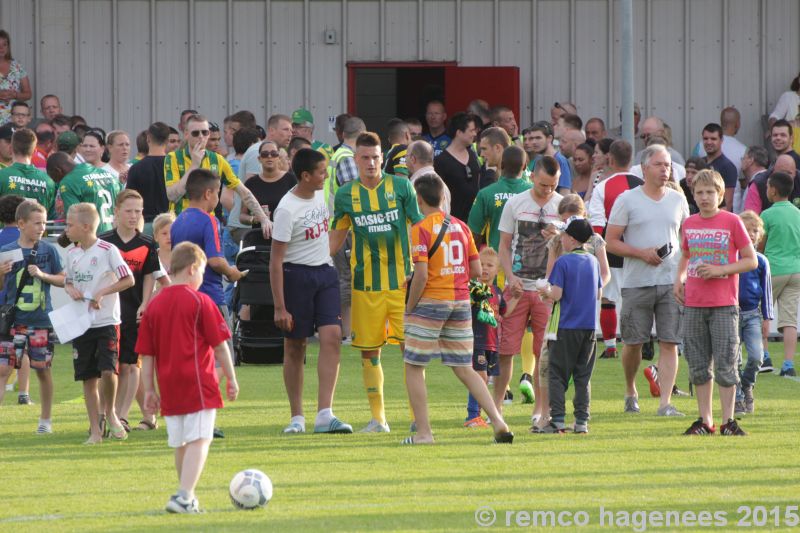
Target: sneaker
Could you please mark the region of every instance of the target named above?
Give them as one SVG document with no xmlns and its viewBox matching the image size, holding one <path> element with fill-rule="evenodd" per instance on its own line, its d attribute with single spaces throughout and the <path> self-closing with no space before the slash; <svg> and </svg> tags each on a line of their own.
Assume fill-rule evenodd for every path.
<svg viewBox="0 0 800 533">
<path fill-rule="evenodd" d="M 216 427 L 213 430 L 213 438 L 216 439 L 221 439 L 225 438 L 224 432 L 220 429 L 220 428 Z"/>
<path fill-rule="evenodd" d="M 294 434 L 305 433 L 305 426 L 297 422 L 292 422 L 283 429 L 283 434 Z M 315 433 L 316 431 L 316 425 L 315 427 Z M 351 430 L 352 433 L 352 427 Z"/>
<path fill-rule="evenodd" d="M 350 337 L 342 337 L 341 345 L 351 345 L 352 343 L 352 338 Z"/>
<path fill-rule="evenodd" d="M 477 417 L 464 421 L 464 427 L 471 428 L 486 428 L 490 426 L 486 422 L 481 416 L 477 416 Z"/>
<path fill-rule="evenodd" d="M 530 428 L 530 432 L 536 434 L 563 434 L 567 433 L 567 427 L 562 423 L 551 422 L 549 424 L 541 428 L 534 425 L 534 426 Z"/>
<path fill-rule="evenodd" d="M 677 385 L 674 385 L 672 391 L 672 396 L 686 397 L 690 396 L 690 393 L 682 390 L 677 387 Z"/>
<path fill-rule="evenodd" d="M 660 407 L 657 411 L 657 416 L 670 417 L 681 417 L 686 415 L 680 412 L 671 404 L 667 404 L 665 407 Z"/>
<path fill-rule="evenodd" d="M 35 405 L 28 394 L 20 394 L 18 397 L 18 404 L 21 405 Z"/>
<path fill-rule="evenodd" d="M 684 433 L 684 435 L 710 435 L 716 432 L 716 428 L 713 426 L 709 427 L 708 425 L 703 422 L 702 418 L 698 418 Z"/>
<path fill-rule="evenodd" d="M 759 372 L 760 373 L 770 373 L 774 371 L 774 368 L 770 357 L 765 357 L 760 367 Z"/>
<path fill-rule="evenodd" d="M 36 433 L 40 435 L 48 434 L 52 434 L 53 433 L 51 424 L 40 423 L 37 428 Z"/>
<path fill-rule="evenodd" d="M 13 392 L 14 390 L 14 383 L 9 383 L 5 385 L 5 391 L 8 392 Z"/>
<path fill-rule="evenodd" d="M 503 403 L 506 404 L 512 404 L 514 398 L 513 394 L 510 390 L 506 390 Z"/>
<path fill-rule="evenodd" d="M 782 377 L 796 377 L 796 372 L 794 367 L 783 367 L 781 370 L 779 375 Z"/>
<path fill-rule="evenodd" d="M 343 422 L 334 416 L 328 424 L 324 424 L 320 426 L 315 425 L 314 429 L 314 433 L 348 434 L 353 433 L 353 429 L 351 425 Z"/>
<path fill-rule="evenodd" d="M 744 400 L 737 400 L 735 401 L 734 412 L 735 416 L 738 417 L 745 416 L 743 415 L 747 414 L 746 405 Z"/>
<path fill-rule="evenodd" d="M 639 413 L 640 411 L 638 401 L 638 397 L 634 396 L 625 396 L 625 404 L 624 413 Z"/>
<path fill-rule="evenodd" d="M 522 404 L 534 404 L 534 391 L 533 386 L 531 380 L 531 376 L 528 374 L 523 374 L 520 380 L 519 385 L 519 390 L 523 397 Z"/>
<path fill-rule="evenodd" d="M 360 433 L 389 433 L 390 431 L 388 424 L 381 424 L 378 420 L 372 419 L 365 427 L 360 430 Z"/>
<path fill-rule="evenodd" d="M 576 421 L 573 427 L 573 432 L 576 434 L 588 434 L 589 432 L 588 427 L 588 423 L 586 422 L 578 422 Z"/>
<path fill-rule="evenodd" d="M 743 388 L 745 409 L 745 413 L 752 414 L 754 411 L 754 406 L 753 387 Z"/>
<path fill-rule="evenodd" d="M 192 514 L 200 512 L 197 498 L 188 501 L 177 494 L 173 494 L 170 498 L 165 507 L 165 510 L 170 513 L 183 514 Z"/>
<path fill-rule="evenodd" d="M 618 357 L 618 355 L 616 347 L 607 347 L 599 357 L 601 359 L 613 359 Z"/>
<path fill-rule="evenodd" d="M 653 361 L 655 353 L 654 350 L 654 343 L 651 338 L 649 341 L 643 344 L 642 349 L 642 359 L 644 360 Z"/>
<path fill-rule="evenodd" d="M 660 387 L 658 383 L 658 370 L 656 365 L 651 365 L 644 369 L 644 375 L 649 383 L 649 387 L 651 396 L 656 397 L 660 397 Z"/>
<path fill-rule="evenodd" d="M 739 427 L 738 423 L 733 419 L 729 419 L 727 423 L 722 425 L 720 429 L 720 434 L 724 436 L 745 436 L 748 434 Z"/>
</svg>

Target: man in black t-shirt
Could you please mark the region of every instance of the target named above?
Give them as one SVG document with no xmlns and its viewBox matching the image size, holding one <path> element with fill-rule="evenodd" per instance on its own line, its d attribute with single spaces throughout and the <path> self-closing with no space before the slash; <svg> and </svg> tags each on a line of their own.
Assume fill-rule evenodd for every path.
<svg viewBox="0 0 800 533">
<path fill-rule="evenodd" d="M 479 189 L 480 165 L 477 156 L 472 148 L 477 132 L 476 122 L 474 116 L 464 113 L 457 113 L 452 119 L 450 125 L 451 142 L 445 150 L 434 159 L 434 170 L 440 176 L 451 192 L 451 214 L 461 220 L 467 220 L 472 205 Z"/>
<path fill-rule="evenodd" d="M 733 211 L 733 199 L 734 193 L 738 180 L 738 173 L 735 165 L 722 153 L 722 145 L 723 131 L 720 125 L 715 123 L 708 123 L 702 131 L 702 137 L 703 147 L 706 152 L 706 163 L 720 174 L 725 184 L 724 203 L 724 210 Z"/>
<path fill-rule="evenodd" d="M 169 202 L 166 192 L 164 173 L 164 160 L 166 155 L 167 143 L 170 133 L 170 128 L 162 122 L 155 122 L 147 129 L 148 155 L 132 166 L 129 170 L 126 188 L 137 191 L 142 196 L 144 204 L 143 214 L 145 223 L 145 234 L 152 235 L 152 221 L 156 216 L 169 210 Z"/>
</svg>

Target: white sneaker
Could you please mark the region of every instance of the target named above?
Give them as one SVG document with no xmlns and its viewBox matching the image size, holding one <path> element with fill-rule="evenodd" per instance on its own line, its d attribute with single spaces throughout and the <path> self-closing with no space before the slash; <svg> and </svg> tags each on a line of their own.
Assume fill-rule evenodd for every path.
<svg viewBox="0 0 800 533">
<path fill-rule="evenodd" d="M 299 423 L 295 422 L 291 422 L 283 431 L 284 434 L 292 434 L 305 433 L 305 427 Z"/>
<path fill-rule="evenodd" d="M 5 385 L 5 391 L 8 392 L 13 392 L 15 387 L 14 383 L 9 383 Z"/>
<path fill-rule="evenodd" d="M 36 433 L 40 435 L 45 434 L 51 434 L 53 433 L 51 424 L 45 424 L 41 423 L 43 424 L 39 424 L 37 428 Z"/>
<path fill-rule="evenodd" d="M 171 496 L 165 507 L 165 510 L 170 513 L 185 514 L 200 513 L 198 499 L 186 500 L 184 499 L 177 494 Z"/>
<path fill-rule="evenodd" d="M 364 428 L 359 431 L 361 433 L 389 433 L 390 431 L 388 424 L 382 424 L 373 418 Z"/>
</svg>

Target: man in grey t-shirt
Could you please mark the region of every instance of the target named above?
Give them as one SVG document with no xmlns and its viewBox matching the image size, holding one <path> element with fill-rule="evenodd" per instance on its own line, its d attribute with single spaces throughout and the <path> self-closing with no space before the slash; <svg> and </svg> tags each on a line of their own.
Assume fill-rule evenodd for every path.
<svg viewBox="0 0 800 533">
<path fill-rule="evenodd" d="M 626 381 L 625 411 L 637 413 L 639 409 L 635 378 L 642 359 L 642 344 L 649 341 L 654 315 L 660 350 L 658 376 L 650 366 L 645 372 L 652 395 L 661 397 L 657 414 L 663 416 L 683 416 L 669 403 L 678 369 L 677 346 L 681 340 L 679 306 L 672 293 L 671 286 L 675 278 L 680 246 L 680 227 L 689 214 L 688 205 L 683 195 L 667 187 L 670 176 L 671 156 L 664 145 L 651 145 L 644 150 L 642 161 L 645 185 L 625 192 L 618 197 L 610 213 L 606 236 L 609 252 L 625 257 L 622 279 L 621 333 L 624 344 L 622 359 Z"/>
</svg>

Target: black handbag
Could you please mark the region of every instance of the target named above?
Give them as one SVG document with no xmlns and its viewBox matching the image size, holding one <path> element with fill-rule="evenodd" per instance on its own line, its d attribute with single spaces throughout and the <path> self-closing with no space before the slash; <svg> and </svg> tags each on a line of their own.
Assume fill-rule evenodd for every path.
<svg viewBox="0 0 800 533">
<path fill-rule="evenodd" d="M 19 284 L 16 288 L 16 294 L 13 303 L 0 305 L 0 336 L 8 336 L 14 325 L 16 310 L 16 306 L 21 295 L 22 290 L 28 283 L 32 279 L 28 271 L 27 267 L 35 263 L 39 241 L 34 244 L 28 257 L 25 262 L 22 275 Z"/>
<path fill-rule="evenodd" d="M 432 257 L 438 249 L 449 226 L 451 222 L 451 215 L 446 215 L 442 223 L 442 225 L 436 239 L 429 250 L 427 254 L 428 258 Z M 405 301 L 407 304 L 409 297 L 409 291 L 413 277 L 414 273 L 412 272 L 407 284 L 406 289 Z"/>
</svg>

